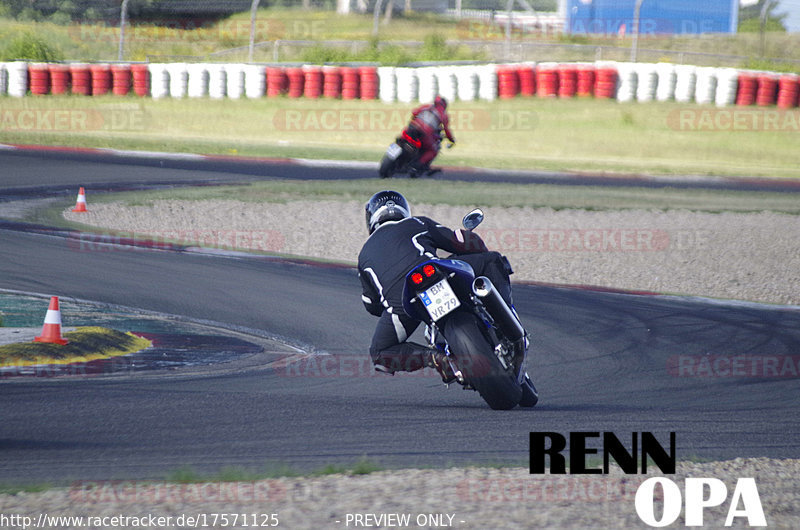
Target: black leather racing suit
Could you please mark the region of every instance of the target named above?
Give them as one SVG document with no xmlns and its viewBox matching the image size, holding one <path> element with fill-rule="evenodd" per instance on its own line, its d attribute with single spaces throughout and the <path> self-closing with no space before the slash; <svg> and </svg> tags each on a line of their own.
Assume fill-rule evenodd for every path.
<svg viewBox="0 0 800 530">
<path fill-rule="evenodd" d="M 408 272 L 416 266 L 437 256 L 436 251 L 440 249 L 454 254 L 453 258 L 465 261 L 471 265 L 476 275 L 488 276 L 508 305 L 512 304 L 509 276 L 511 272 L 504 257 L 496 252 L 489 252 L 480 237 L 470 231 L 449 229 L 426 217 L 412 217 L 401 220 L 385 222 L 366 241 L 359 255 L 358 269 L 362 287 L 362 300 L 368 312 L 380 318 L 372 339 L 370 353 L 374 364 L 383 366 L 392 371 L 411 371 L 424 367 L 426 354 L 432 349 L 406 340 L 419 325 L 419 321 L 406 315 L 402 307 L 402 295 L 405 278 Z"/>
</svg>

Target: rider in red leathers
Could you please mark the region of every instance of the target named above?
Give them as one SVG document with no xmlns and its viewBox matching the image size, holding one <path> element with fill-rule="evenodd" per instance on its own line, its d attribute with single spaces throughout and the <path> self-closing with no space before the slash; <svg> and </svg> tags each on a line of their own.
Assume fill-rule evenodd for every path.
<svg viewBox="0 0 800 530">
<path fill-rule="evenodd" d="M 441 137 L 441 130 L 445 133 L 446 138 L 452 143 L 456 142 L 449 128 L 449 120 L 447 112 L 447 100 L 437 94 L 433 104 L 421 106 L 412 111 L 412 119 L 409 125 L 409 129 L 415 129 L 421 133 L 420 137 L 422 144 L 420 148 L 420 156 L 415 169 L 420 173 L 430 173 L 430 164 L 437 155 L 440 149 Z"/>
</svg>

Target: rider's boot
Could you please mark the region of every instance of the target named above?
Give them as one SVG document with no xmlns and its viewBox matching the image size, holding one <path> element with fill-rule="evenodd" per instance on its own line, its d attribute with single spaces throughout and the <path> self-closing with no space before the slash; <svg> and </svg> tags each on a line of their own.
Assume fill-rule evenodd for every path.
<svg viewBox="0 0 800 530">
<path fill-rule="evenodd" d="M 374 367 L 376 371 L 390 375 L 400 371 L 411 372 L 427 367 L 435 368 L 446 385 L 456 381 L 457 379 L 446 354 L 436 349 L 409 342 L 398 345 L 395 351 L 391 352 L 384 351 L 373 358 Z"/>
<path fill-rule="evenodd" d="M 392 375 L 396 372 L 411 372 L 416 371 L 428 366 L 431 349 L 425 346 L 411 342 L 406 342 L 397 345 L 385 350 L 372 354 L 373 363 L 376 371 Z"/>
<path fill-rule="evenodd" d="M 447 354 L 438 350 L 431 349 L 430 359 L 428 366 L 435 368 L 441 377 L 444 384 L 448 385 L 456 381 L 457 377 L 451 365 Z"/>
</svg>

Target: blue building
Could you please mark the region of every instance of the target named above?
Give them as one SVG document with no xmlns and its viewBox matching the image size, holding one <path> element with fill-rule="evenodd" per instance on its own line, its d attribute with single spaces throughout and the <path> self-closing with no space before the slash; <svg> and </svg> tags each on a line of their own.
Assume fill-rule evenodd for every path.
<svg viewBox="0 0 800 530">
<path fill-rule="evenodd" d="M 643 0 L 640 10 L 640 20 L 639 31 L 641 35 L 672 34 L 737 33 L 739 0 Z M 634 28 L 634 13 L 636 0 L 560 0 L 559 7 L 564 17 L 566 32 L 573 34 L 631 34 Z"/>
</svg>

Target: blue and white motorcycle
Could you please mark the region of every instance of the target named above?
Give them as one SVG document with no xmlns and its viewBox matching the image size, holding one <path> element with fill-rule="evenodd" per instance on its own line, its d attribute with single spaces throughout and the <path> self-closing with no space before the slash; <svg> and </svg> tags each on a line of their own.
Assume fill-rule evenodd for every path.
<svg viewBox="0 0 800 530">
<path fill-rule="evenodd" d="M 538 393 L 525 369 L 528 343 L 527 335 L 516 314 L 505 302 L 489 279 L 482 276 L 476 277 L 470 264 L 454 259 L 434 259 L 420 264 L 407 274 L 403 294 L 403 307 L 407 314 L 425 323 L 427 327 L 425 334 L 431 346 L 445 353 L 458 383 L 468 389 L 476 390 L 492 409 L 507 410 L 516 406 L 533 407 L 538 401 Z M 483 211 L 476 209 L 465 216 L 463 222 L 465 229 L 472 230 L 484 220 Z"/>
</svg>

